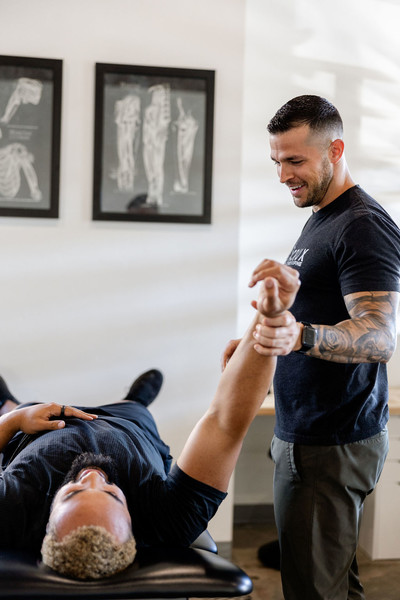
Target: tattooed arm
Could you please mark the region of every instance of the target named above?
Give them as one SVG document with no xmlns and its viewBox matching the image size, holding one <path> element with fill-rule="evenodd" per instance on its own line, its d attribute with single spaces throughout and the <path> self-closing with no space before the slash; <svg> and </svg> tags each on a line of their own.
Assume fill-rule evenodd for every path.
<svg viewBox="0 0 400 600">
<path fill-rule="evenodd" d="M 396 347 L 396 319 L 399 297 L 398 292 L 360 292 L 347 295 L 343 298 L 351 318 L 333 326 L 317 325 L 317 344 L 308 353 L 309 355 L 331 361 L 345 363 L 378 362 L 388 362 Z"/>
<path fill-rule="evenodd" d="M 398 292 L 380 292 L 360 292 L 346 295 L 344 299 L 348 312 L 351 318 L 332 326 L 312 324 L 317 331 L 317 343 L 306 355 L 334 362 L 347 363 L 388 362 L 396 348 L 396 319 L 399 297 Z M 293 347 L 294 352 L 301 347 L 302 324 L 298 323 L 299 335 Z M 259 329 L 256 338 L 261 347 L 258 351 L 262 354 L 263 336 L 262 329 Z"/>
</svg>

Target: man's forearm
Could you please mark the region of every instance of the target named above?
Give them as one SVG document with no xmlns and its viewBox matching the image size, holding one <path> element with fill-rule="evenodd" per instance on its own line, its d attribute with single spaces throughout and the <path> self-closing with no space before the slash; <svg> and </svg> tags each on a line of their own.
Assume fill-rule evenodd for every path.
<svg viewBox="0 0 400 600">
<path fill-rule="evenodd" d="M 386 362 L 391 358 L 396 346 L 396 318 L 398 303 L 398 294 L 394 292 L 365 292 L 349 295 L 345 297 L 346 306 L 352 318 L 339 323 L 333 326 L 321 325 L 313 325 L 317 331 L 317 343 L 307 354 L 313 357 L 340 363 L 355 363 Z"/>
<path fill-rule="evenodd" d="M 319 358 L 333 362 L 345 363 L 349 364 L 354 363 L 388 362 L 392 355 L 396 345 L 396 339 L 392 332 L 364 319 L 349 320 L 335 326 L 313 325 L 317 331 L 317 343 L 307 354 L 312 357 Z"/>
</svg>

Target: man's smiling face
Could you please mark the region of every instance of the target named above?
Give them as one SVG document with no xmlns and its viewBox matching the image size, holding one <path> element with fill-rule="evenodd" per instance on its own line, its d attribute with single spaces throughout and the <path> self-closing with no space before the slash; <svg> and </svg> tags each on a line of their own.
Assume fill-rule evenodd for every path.
<svg viewBox="0 0 400 600">
<path fill-rule="evenodd" d="M 282 133 L 270 135 L 271 158 L 275 164 L 281 182 L 288 186 L 296 206 L 301 207 L 311 206 L 318 210 L 330 202 L 327 195 L 333 178 L 333 166 L 329 158 L 330 141 L 325 135 L 311 132 L 308 125 L 301 125 Z"/>
</svg>

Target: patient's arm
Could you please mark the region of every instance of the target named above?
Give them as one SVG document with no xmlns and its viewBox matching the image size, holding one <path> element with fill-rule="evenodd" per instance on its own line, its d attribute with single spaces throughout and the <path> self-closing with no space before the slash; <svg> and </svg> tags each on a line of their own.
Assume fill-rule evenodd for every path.
<svg viewBox="0 0 400 600">
<path fill-rule="evenodd" d="M 245 436 L 249 427 L 266 395 L 271 384 L 275 366 L 276 355 L 286 353 L 284 341 L 295 334 L 293 330 L 296 326 L 294 317 L 286 311 L 273 319 L 265 317 L 257 311 L 255 318 L 228 363 L 222 375 L 214 398 L 207 412 L 194 428 L 178 460 L 179 467 L 190 476 L 222 491 L 226 491 Z M 254 332 L 257 324 L 266 321 L 271 326 L 271 336 L 275 326 L 277 339 L 281 339 L 277 346 L 271 345 L 269 356 L 261 355 L 255 350 Z M 280 304 L 278 287 L 275 282 L 272 287 L 262 286 L 259 299 L 259 305 L 264 312 L 275 311 L 276 306 Z M 298 288 L 298 280 L 294 277 L 293 284 L 294 294 Z"/>
<path fill-rule="evenodd" d="M 298 272 L 292 268 L 275 261 L 265 259 L 253 272 L 249 287 L 253 287 L 260 281 L 262 286 L 269 285 L 274 281 L 279 285 L 279 292 L 274 298 L 272 303 L 272 298 L 265 295 L 262 288 L 257 302 L 255 301 L 251 304 L 261 313 L 268 316 L 274 316 L 291 307 L 293 303 L 300 285 L 300 281 Z M 234 353 L 240 342 L 240 339 L 234 339 L 229 341 L 225 349 L 221 358 L 221 366 L 223 370 Z M 268 303 L 263 307 L 264 301 Z"/>
<path fill-rule="evenodd" d="M 61 429 L 65 427 L 65 421 L 57 418 L 61 413 L 61 405 L 54 403 L 40 404 L 19 408 L 8 413 L 0 417 L 0 452 L 4 449 L 7 444 L 16 433 L 20 431 L 29 434 L 37 433 L 41 431 Z M 97 416 L 80 410 L 70 406 L 66 406 L 64 412 L 65 417 L 76 417 L 85 420 L 94 420 Z"/>
</svg>

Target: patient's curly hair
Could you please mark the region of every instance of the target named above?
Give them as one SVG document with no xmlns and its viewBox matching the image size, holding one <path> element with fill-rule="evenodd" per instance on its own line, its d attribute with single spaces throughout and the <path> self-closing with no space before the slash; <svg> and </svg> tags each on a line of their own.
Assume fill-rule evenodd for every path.
<svg viewBox="0 0 400 600">
<path fill-rule="evenodd" d="M 133 562 L 136 552 L 136 545 L 133 536 L 124 543 L 118 543 L 112 535 L 104 528 L 100 526 L 89 525 L 80 527 L 65 536 L 62 540 L 58 541 L 55 533 L 51 526 L 44 539 L 41 551 L 44 564 L 58 572 L 79 579 L 96 579 L 110 576 L 125 569 Z"/>
</svg>

